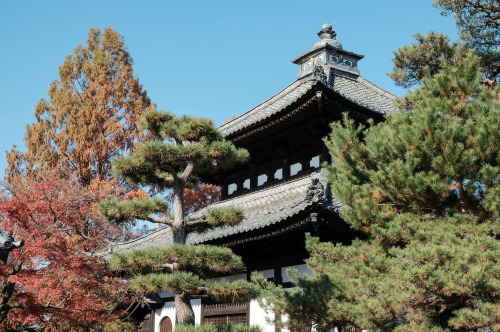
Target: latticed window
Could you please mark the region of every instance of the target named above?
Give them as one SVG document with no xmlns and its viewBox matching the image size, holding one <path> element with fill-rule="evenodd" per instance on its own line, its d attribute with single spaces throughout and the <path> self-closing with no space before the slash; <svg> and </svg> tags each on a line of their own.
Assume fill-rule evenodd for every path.
<svg viewBox="0 0 500 332">
<path fill-rule="evenodd" d="M 242 303 L 234 303 L 228 304 L 222 303 L 202 303 L 202 318 L 204 323 L 211 323 L 215 325 L 226 325 L 232 323 L 236 323 L 248 325 L 249 323 L 249 302 Z"/>
<path fill-rule="evenodd" d="M 246 312 L 242 314 L 222 315 L 205 317 L 204 320 L 205 323 L 211 323 L 215 325 L 226 325 L 230 323 L 236 323 L 247 324 L 247 317 Z"/>
</svg>

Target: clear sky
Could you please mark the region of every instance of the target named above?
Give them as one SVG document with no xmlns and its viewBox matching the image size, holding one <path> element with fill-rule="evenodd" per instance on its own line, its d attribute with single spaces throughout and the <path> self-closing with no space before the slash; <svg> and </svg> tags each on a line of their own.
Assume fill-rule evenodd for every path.
<svg viewBox="0 0 500 332">
<path fill-rule="evenodd" d="M 425 33 L 431 30 L 447 33 L 453 40 L 457 38 L 453 18 L 441 16 L 439 10 L 432 7 L 432 0 L 335 0 L 299 1 L 293 0 L 213 1 L 174 1 L 170 0 L 116 1 L 107 0 L 55 1 L 0 0 L 0 173 L 6 168 L 5 151 L 15 144 L 23 151 L 25 125 L 33 122 L 34 107 L 39 100 L 46 97 L 50 83 L 58 77 L 57 68 L 77 45 L 85 43 L 88 30 L 92 27 L 104 28 L 110 26 L 123 35 L 134 62 L 134 69 L 142 85 L 158 108 L 175 112 L 210 117 L 219 125 L 232 116 L 241 114 L 278 92 L 296 79 L 299 68 L 289 61 L 311 49 L 318 39 L 316 34 L 324 23 L 335 23 L 338 39 L 346 50 L 366 55 L 359 63 L 361 75 L 385 89 L 401 96 L 406 92 L 395 86 L 387 75 L 392 69 L 392 52 L 413 40 L 412 35 L 418 32 Z"/>
</svg>

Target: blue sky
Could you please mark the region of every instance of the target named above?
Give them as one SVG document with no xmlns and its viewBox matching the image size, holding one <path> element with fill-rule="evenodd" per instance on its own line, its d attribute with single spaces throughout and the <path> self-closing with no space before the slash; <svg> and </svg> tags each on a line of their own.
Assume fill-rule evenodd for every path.
<svg viewBox="0 0 500 332">
<path fill-rule="evenodd" d="M 246 1 L 109 1 L 29 1 L 1 0 L 0 7 L 0 168 L 2 173 L 6 165 L 4 151 L 16 144 L 22 150 L 26 124 L 34 122 L 34 107 L 40 99 L 46 97 L 50 83 L 57 78 L 57 68 L 77 45 L 85 43 L 88 30 L 92 27 L 104 28 L 110 26 L 122 34 L 134 61 L 134 69 L 142 85 L 158 108 L 175 112 L 210 117 L 219 125 L 232 116 L 241 114 L 278 92 L 296 79 L 299 68 L 289 61 L 310 49 L 318 39 L 316 34 L 324 23 L 336 24 L 337 38 L 346 50 L 365 55 L 358 65 L 364 77 L 385 89 L 401 96 L 406 92 L 395 86 L 386 74 L 391 71 L 393 51 L 413 40 L 412 35 L 418 32 L 425 33 L 431 30 L 445 33 L 456 40 L 456 32 L 453 18 L 441 16 L 439 10 L 432 7 L 432 0 L 336 0 L 311 2 L 290 0 L 284 1 L 262 0 Z"/>
</svg>

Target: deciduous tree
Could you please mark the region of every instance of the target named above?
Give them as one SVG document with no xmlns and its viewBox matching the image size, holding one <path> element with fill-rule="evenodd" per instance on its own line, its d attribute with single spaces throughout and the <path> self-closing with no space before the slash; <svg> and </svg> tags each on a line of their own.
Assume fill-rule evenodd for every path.
<svg viewBox="0 0 500 332">
<path fill-rule="evenodd" d="M 7 174 L 10 182 L 41 179 L 46 170 L 57 169 L 69 175 L 87 188 L 96 191 L 102 190 L 106 193 L 112 192 L 116 194 L 123 193 L 123 187 L 110 175 L 112 157 L 131 150 L 144 138 L 137 126 L 137 122 L 144 110 L 150 105 L 150 101 L 133 71 L 133 61 L 120 34 L 110 28 L 106 28 L 102 33 L 98 28 L 89 31 L 86 45 L 76 47 L 73 54 L 67 56 L 64 63 L 59 68 L 59 78 L 51 83 L 48 93 L 49 98 L 40 100 L 35 109 L 36 122 L 27 126 L 24 140 L 27 148 L 26 152 L 18 152 L 14 146 L 7 156 L 8 163 Z"/>
<path fill-rule="evenodd" d="M 278 295 L 268 300 L 275 305 L 274 310 L 284 310 L 289 314 L 291 325 L 299 326 L 314 323 L 323 331 L 337 325 L 354 325 L 373 331 L 475 331 L 479 328 L 500 329 L 500 248 L 499 235 L 500 191 L 498 180 L 500 172 L 500 104 L 497 87 L 494 91 L 480 84 L 483 75 L 479 68 L 479 58 L 470 52 L 458 55 L 435 76 L 425 80 L 423 86 L 408 96 L 413 109 L 389 116 L 386 122 L 365 129 L 345 117 L 343 123 L 332 123 L 332 133 L 325 141 L 335 161 L 329 170 L 332 192 L 349 207 L 342 212 L 343 219 L 354 228 L 366 234 L 367 240 L 356 240 L 350 245 L 334 245 L 309 237 L 306 244 L 311 256 L 307 263 L 317 274 L 313 277 L 299 279 L 298 285 L 304 289 L 288 295 L 261 281 L 265 288 Z M 317 299 L 310 309 L 297 310 L 310 303 L 310 299 Z"/>
<path fill-rule="evenodd" d="M 120 282 L 113 275 L 106 262 L 99 253 L 108 247 L 104 237 L 107 227 L 106 223 L 92 206 L 93 195 L 80 185 L 69 180 L 50 175 L 45 179 L 35 184 L 24 183 L 25 187 L 2 191 L 0 198 L 0 221 L 5 228 L 12 231 L 20 238 L 25 240 L 24 248 L 14 251 L 11 264 L 0 266 L 0 290 L 2 294 L 0 305 L 0 323 L 3 327 L 34 326 L 56 331 L 67 329 L 85 331 L 99 326 L 120 316 L 120 312 L 114 310 L 118 301 L 126 301 Z"/>
<path fill-rule="evenodd" d="M 132 283 L 134 289 L 149 292 L 157 292 L 164 289 L 170 289 L 175 291 L 176 320 L 178 324 L 194 324 L 194 314 L 190 304 L 190 298 L 201 296 L 209 296 L 217 298 L 240 299 L 254 294 L 253 289 L 248 283 L 238 283 L 233 285 L 212 283 L 202 279 L 213 273 L 231 273 L 242 269 L 241 260 L 229 250 L 205 246 L 201 247 L 186 245 L 187 233 L 224 224 L 235 224 L 243 218 L 242 209 L 235 208 L 227 210 L 213 209 L 209 210 L 205 220 L 187 220 L 184 215 L 184 189 L 192 186 L 205 175 L 227 169 L 247 159 L 248 151 L 236 148 L 232 143 L 225 141 L 210 119 L 183 115 L 179 117 L 171 113 L 152 110 L 144 113 L 140 125 L 155 139 L 146 143 L 131 155 L 117 157 L 113 162 L 114 172 L 132 183 L 150 187 L 159 192 L 172 188 L 174 208 L 174 219 L 154 215 L 167 212 L 168 206 L 166 200 L 156 197 L 125 201 L 114 199 L 103 202 L 99 207 L 101 212 L 111 220 L 122 222 L 134 219 L 139 219 L 166 225 L 171 228 L 174 246 L 114 255 L 113 262 L 116 269 L 126 271 L 133 275 L 140 275 L 133 278 Z"/>
<path fill-rule="evenodd" d="M 184 214 L 187 216 L 193 213 L 218 201 L 221 196 L 221 192 L 220 187 L 209 184 L 204 183 L 196 185 L 194 188 L 184 188 Z"/>
</svg>

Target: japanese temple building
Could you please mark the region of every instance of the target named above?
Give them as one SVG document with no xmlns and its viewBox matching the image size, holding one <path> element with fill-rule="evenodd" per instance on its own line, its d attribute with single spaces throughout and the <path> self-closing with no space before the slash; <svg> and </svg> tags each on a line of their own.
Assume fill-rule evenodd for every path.
<svg viewBox="0 0 500 332">
<path fill-rule="evenodd" d="M 192 245 L 202 243 L 229 247 L 245 261 L 248 273 L 226 278 L 231 280 L 248 279 L 252 271 L 260 271 L 267 277 L 286 286 L 291 283 L 285 271 L 293 266 L 303 273 L 311 273 L 303 262 L 308 255 L 304 245 L 305 232 L 309 232 L 324 241 L 348 243 L 358 235 L 338 216 L 343 204 L 332 196 L 321 164 L 332 161 L 322 140 L 330 131 L 329 123 L 339 120 L 344 112 L 357 121 L 362 123 L 372 118 L 375 123 L 382 121 L 386 115 L 398 111 L 394 105 L 395 96 L 362 77 L 358 69 L 358 63 L 364 56 L 343 49 L 330 25 L 326 23 L 318 34 L 320 38 L 313 48 L 291 61 L 299 66 L 298 79 L 272 97 L 243 114 L 224 124 L 219 128 L 225 137 L 237 146 L 247 148 L 251 157 L 249 162 L 214 180 L 222 189 L 222 200 L 211 206 L 241 206 L 245 212 L 244 221 L 234 226 L 226 226 L 188 235 L 187 242 Z M 256 301 L 231 305 L 206 303 L 195 299 L 192 303 L 196 316 L 196 322 L 211 322 L 218 323 L 232 321 L 262 326 L 264 332 L 276 332 L 276 328 L 265 321 L 266 314 Z M 176 321 L 172 294 L 165 293 L 149 306 L 138 308 L 134 314 L 141 323 L 137 331 L 163 332 L 171 330 Z M 163 228 L 136 240 L 120 244 L 114 251 L 126 251 L 153 246 L 167 246 L 173 243 L 170 228 Z M 203 217 L 205 210 L 200 210 L 190 217 L 194 219 Z"/>
</svg>

